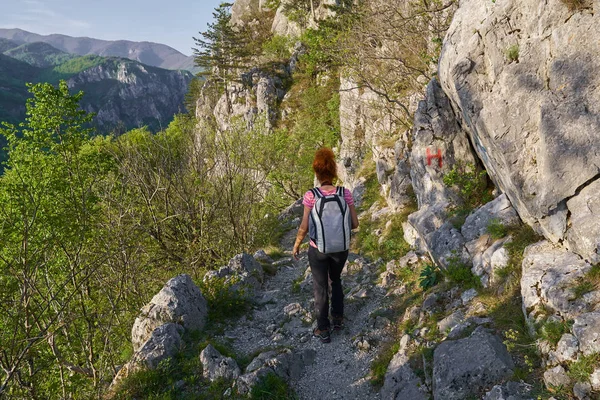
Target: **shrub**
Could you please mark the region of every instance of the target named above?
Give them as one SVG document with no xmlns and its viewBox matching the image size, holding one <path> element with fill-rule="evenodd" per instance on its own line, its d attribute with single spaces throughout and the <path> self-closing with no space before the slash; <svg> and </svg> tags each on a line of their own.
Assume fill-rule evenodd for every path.
<svg viewBox="0 0 600 400">
<path fill-rule="evenodd" d="M 515 44 L 516 45 L 512 45 L 506 49 L 505 54 L 509 62 L 518 62 L 519 54 L 519 46 Z"/>
<path fill-rule="evenodd" d="M 451 171 L 444 175 L 443 180 L 444 184 L 455 189 L 462 203 L 450 211 L 449 215 L 452 223 L 458 229 L 472 210 L 481 205 L 486 203 L 492 199 L 491 191 L 487 187 L 486 171 L 479 171 L 474 164 L 458 161 L 453 167 Z"/>
<path fill-rule="evenodd" d="M 269 58 L 275 60 L 281 60 L 288 59 L 291 55 L 290 49 L 293 43 L 289 37 L 279 35 L 275 35 L 267 40 L 262 44 L 262 49 L 264 54 Z"/>
<path fill-rule="evenodd" d="M 239 316 L 246 312 L 251 304 L 247 292 L 248 288 L 238 284 L 241 282 L 238 277 L 228 278 L 231 279 L 214 277 L 198 284 L 199 288 L 206 299 L 208 304 L 209 315 L 209 319 L 213 321 L 220 321 L 224 319 Z"/>
<path fill-rule="evenodd" d="M 448 258 L 448 265 L 443 274 L 452 282 L 459 285 L 464 288 L 477 288 L 481 287 L 481 280 L 471 271 L 471 267 L 463 262 L 457 254 Z"/>
<path fill-rule="evenodd" d="M 508 235 L 508 231 L 507 229 L 499 219 L 492 219 L 488 225 L 487 228 L 487 232 L 495 239 L 500 239 Z"/>
</svg>

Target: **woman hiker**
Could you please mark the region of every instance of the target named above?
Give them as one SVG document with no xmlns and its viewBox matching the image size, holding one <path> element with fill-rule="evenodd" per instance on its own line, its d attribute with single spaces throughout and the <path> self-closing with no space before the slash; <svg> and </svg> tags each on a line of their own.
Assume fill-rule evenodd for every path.
<svg viewBox="0 0 600 400">
<path fill-rule="evenodd" d="M 347 189 L 333 186 L 333 182 L 337 179 L 337 170 L 334 153 L 328 148 L 321 148 L 316 152 L 312 167 L 321 186 L 306 192 L 303 199 L 304 212 L 293 249 L 293 256 L 298 259 L 300 245 L 310 229 L 310 240 L 308 254 L 309 263 L 313 277 L 313 284 L 317 325 L 312 333 L 324 343 L 329 343 L 331 326 L 329 318 L 329 279 L 331 283 L 331 311 L 333 330 L 340 330 L 343 326 L 343 292 L 341 282 L 341 273 L 347 259 L 350 236 L 350 230 L 358 227 L 359 223 L 351 192 Z M 313 212 L 316 203 L 318 207 Z"/>
</svg>

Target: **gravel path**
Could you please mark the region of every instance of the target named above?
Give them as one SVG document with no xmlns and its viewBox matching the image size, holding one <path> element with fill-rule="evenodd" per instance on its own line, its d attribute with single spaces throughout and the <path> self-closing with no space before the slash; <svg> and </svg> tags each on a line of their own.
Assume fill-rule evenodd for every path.
<svg viewBox="0 0 600 400">
<path fill-rule="evenodd" d="M 370 365 L 382 343 L 390 338 L 388 330 L 389 321 L 380 316 L 386 307 L 385 290 L 376 285 L 378 264 L 369 264 L 360 256 L 351 253 L 343 274 L 343 284 L 346 295 L 345 301 L 346 327 L 341 331 L 332 333 L 332 343 L 325 344 L 312 337 L 313 315 L 312 276 L 307 272 L 308 262 L 305 251 L 297 261 L 288 256 L 274 263 L 278 268 L 276 274 L 267 278 L 261 290 L 255 293 L 255 306 L 251 312 L 226 329 L 221 338 L 229 342 L 238 355 L 255 356 L 262 351 L 283 346 L 294 350 L 315 349 L 316 355 L 314 363 L 306 367 L 300 378 L 289 383 L 301 399 L 379 399 L 379 393 L 369 382 Z M 296 231 L 292 229 L 282 240 L 282 245 L 290 255 Z"/>
</svg>

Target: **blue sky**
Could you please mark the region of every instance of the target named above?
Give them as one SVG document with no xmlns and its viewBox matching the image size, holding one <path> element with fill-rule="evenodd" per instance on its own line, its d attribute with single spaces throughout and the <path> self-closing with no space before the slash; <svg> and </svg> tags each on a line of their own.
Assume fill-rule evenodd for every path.
<svg viewBox="0 0 600 400">
<path fill-rule="evenodd" d="M 191 55 L 191 49 L 194 45 L 193 36 L 198 37 L 198 32 L 206 30 L 208 22 L 212 21 L 212 11 L 224 0 L 174 0 L 170 1 L 160 0 L 0 0 L 0 28 L 18 28 L 40 34 L 58 33 L 73 36 L 84 36 L 109 40 L 122 39 L 136 41 L 148 41 L 166 44 L 187 55 Z"/>
</svg>

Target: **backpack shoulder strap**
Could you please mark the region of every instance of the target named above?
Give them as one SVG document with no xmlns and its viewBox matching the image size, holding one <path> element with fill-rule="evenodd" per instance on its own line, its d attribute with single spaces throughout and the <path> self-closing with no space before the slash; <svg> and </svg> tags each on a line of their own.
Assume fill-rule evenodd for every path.
<svg viewBox="0 0 600 400">
<path fill-rule="evenodd" d="M 323 197 L 322 193 L 317 188 L 313 188 L 309 190 L 313 193 L 315 200 Z"/>
<path fill-rule="evenodd" d="M 345 188 L 343 186 L 340 186 L 336 187 L 336 194 L 342 198 L 344 198 L 344 194 Z"/>
</svg>

